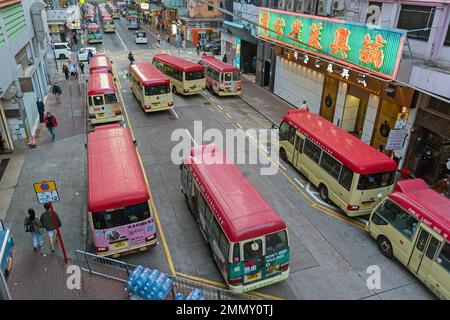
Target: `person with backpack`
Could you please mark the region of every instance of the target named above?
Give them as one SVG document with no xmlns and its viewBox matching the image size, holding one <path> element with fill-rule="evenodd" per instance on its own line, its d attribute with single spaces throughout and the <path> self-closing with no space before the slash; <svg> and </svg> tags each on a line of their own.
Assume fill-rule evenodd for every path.
<svg viewBox="0 0 450 320">
<path fill-rule="evenodd" d="M 42 226 L 41 222 L 36 217 L 36 215 L 34 209 L 30 208 L 29 210 L 28 208 L 28 216 L 25 217 L 24 222 L 24 228 L 25 232 L 30 233 L 31 232 L 34 249 L 34 251 L 36 251 L 38 247 L 42 247 L 43 242 L 41 236 L 40 229 Z"/>
<path fill-rule="evenodd" d="M 60 104 L 61 102 L 61 96 L 62 92 L 61 88 L 57 82 L 54 82 L 52 89 L 52 93 L 55 94 L 57 102 L 58 103 Z"/>
<path fill-rule="evenodd" d="M 45 212 L 41 215 L 40 220 L 41 224 L 43 225 L 47 232 L 47 234 L 49 238 L 51 247 L 51 251 L 53 252 L 55 251 L 54 244 L 56 240 L 56 226 L 55 226 L 51 211 L 50 210 L 50 204 L 46 203 L 44 204 Z M 60 219 L 57 213 L 55 212 L 56 220 L 59 228 L 62 224 Z"/>
</svg>

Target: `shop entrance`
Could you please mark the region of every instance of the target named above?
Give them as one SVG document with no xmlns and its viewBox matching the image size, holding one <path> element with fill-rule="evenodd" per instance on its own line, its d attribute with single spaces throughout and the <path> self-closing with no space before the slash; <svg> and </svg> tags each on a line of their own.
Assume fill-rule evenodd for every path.
<svg viewBox="0 0 450 320">
<path fill-rule="evenodd" d="M 341 127 L 345 130 L 349 132 L 359 138 L 361 139 L 368 105 L 369 93 L 357 87 L 349 86 L 349 88 L 344 107 L 344 111 L 342 119 L 342 123 Z"/>
<path fill-rule="evenodd" d="M 241 48 L 240 52 L 241 60 L 241 69 L 242 69 L 244 73 L 256 73 L 256 62 L 257 48 L 256 44 L 253 44 L 242 39 L 241 40 Z"/>
<path fill-rule="evenodd" d="M 264 79 L 263 86 L 267 88 L 269 87 L 270 83 L 270 81 L 271 65 L 270 61 L 266 60 L 264 64 Z"/>
<path fill-rule="evenodd" d="M 374 128 L 374 133 L 373 131 L 371 146 L 377 149 L 379 149 L 381 145 L 384 150 L 385 148 L 391 128 L 394 128 L 398 113 L 402 113 L 402 107 L 394 103 L 387 100 L 382 100 L 381 107 L 379 108 L 379 112 Z"/>
</svg>

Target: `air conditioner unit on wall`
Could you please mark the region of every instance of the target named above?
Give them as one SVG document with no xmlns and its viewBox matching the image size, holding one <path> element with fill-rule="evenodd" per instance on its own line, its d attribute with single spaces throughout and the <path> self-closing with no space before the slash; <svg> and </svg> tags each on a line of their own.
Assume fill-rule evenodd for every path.
<svg viewBox="0 0 450 320">
<path fill-rule="evenodd" d="M 333 10 L 336 11 L 343 11 L 345 8 L 345 1 L 343 0 L 333 0 L 332 7 Z"/>
<path fill-rule="evenodd" d="M 278 9 L 281 10 L 285 10 L 286 6 L 286 0 L 278 0 Z"/>
<path fill-rule="evenodd" d="M 306 10 L 306 0 L 297 0 L 296 2 L 295 11 L 299 13 L 304 13 Z"/>
<path fill-rule="evenodd" d="M 286 8 L 286 12 L 287 11 L 293 12 L 295 8 L 295 2 L 297 1 L 293 0 L 287 0 Z"/>
<path fill-rule="evenodd" d="M 318 3 L 318 10 L 317 14 L 321 16 L 331 16 L 331 0 L 319 0 Z"/>
</svg>

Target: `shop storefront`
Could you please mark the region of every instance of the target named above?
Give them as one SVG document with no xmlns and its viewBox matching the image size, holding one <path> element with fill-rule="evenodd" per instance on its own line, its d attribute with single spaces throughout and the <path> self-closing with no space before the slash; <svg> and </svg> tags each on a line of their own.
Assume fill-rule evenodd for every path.
<svg viewBox="0 0 450 320">
<path fill-rule="evenodd" d="M 182 27 L 186 40 L 192 42 L 195 46 L 200 42 L 203 46 L 212 40 L 220 39 L 220 28 L 222 19 L 218 18 L 197 18 L 181 17 Z"/>
<path fill-rule="evenodd" d="M 445 164 L 450 157 L 450 104 L 433 97 L 422 94 L 420 94 L 417 103 L 420 107 L 413 127 L 410 131 L 411 137 L 408 153 L 403 167 L 410 169 L 413 175 L 423 178 L 430 184 L 433 184 L 446 175 Z M 430 150 L 429 157 L 425 154 Z"/>
<path fill-rule="evenodd" d="M 0 99 L 0 154 L 9 153 L 13 151 L 14 147 L 12 138 L 9 130 L 9 126 L 7 120 L 3 107 L 2 99 Z"/>
<path fill-rule="evenodd" d="M 395 157 L 404 157 L 408 135 L 406 133 L 411 126 L 415 115 L 415 110 L 409 110 L 412 104 L 414 90 L 394 83 L 405 35 L 404 31 L 378 28 L 370 28 L 365 25 L 344 22 L 340 23 L 327 18 L 315 17 L 311 19 L 294 13 L 277 11 L 261 8 L 260 15 L 260 24 L 268 29 L 260 28 L 258 32 L 260 39 L 270 43 L 275 47 L 274 93 L 288 102 L 298 107 L 306 101 L 310 111 L 317 113 L 375 148 L 385 150 L 389 154 L 395 153 Z M 406 116 L 410 119 L 399 122 L 400 115 Z"/>
</svg>

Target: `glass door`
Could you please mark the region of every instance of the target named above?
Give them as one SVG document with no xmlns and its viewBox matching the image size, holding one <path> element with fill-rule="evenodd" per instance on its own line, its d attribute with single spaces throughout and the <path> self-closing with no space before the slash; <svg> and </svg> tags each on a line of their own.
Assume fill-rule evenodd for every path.
<svg viewBox="0 0 450 320">
<path fill-rule="evenodd" d="M 413 250 L 408 264 L 408 268 L 413 272 L 419 276 L 419 278 L 423 280 L 427 278 L 429 270 L 432 264 L 435 254 L 441 243 L 438 239 L 432 236 L 429 232 L 422 228 L 421 227 L 420 232 Z"/>
</svg>

